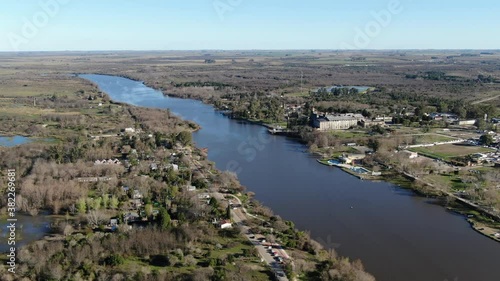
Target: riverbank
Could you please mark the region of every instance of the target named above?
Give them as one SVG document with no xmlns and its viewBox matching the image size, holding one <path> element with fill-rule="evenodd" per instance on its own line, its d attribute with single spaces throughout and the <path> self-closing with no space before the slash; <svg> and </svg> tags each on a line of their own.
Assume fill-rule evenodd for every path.
<svg viewBox="0 0 500 281">
<path fill-rule="evenodd" d="M 188 100 L 159 98 L 160 93 L 156 91 L 145 91 L 140 85 L 136 90 L 114 96 L 125 102 L 130 95 L 134 104 L 150 107 L 171 108 L 171 111 L 187 120 L 197 120 L 205 129 L 193 135 L 194 141 L 200 146 L 210 148 L 209 158 L 222 170 L 227 169 L 227 164 L 238 162 L 242 169 L 238 173 L 238 177 L 242 183 L 258 195 L 257 199 L 276 210 L 278 214 L 298 224 L 300 229 L 308 229 L 316 240 L 333 249 L 337 243 L 342 243 L 341 255 L 361 258 L 366 261 L 367 269 L 385 280 L 416 280 L 443 279 L 450 277 L 429 268 L 429 264 L 426 260 L 439 264 L 440 272 L 450 272 L 448 266 L 438 261 L 453 259 L 457 265 L 463 262 L 474 266 L 478 260 L 482 265 L 491 268 L 489 260 L 482 258 L 477 259 L 464 258 L 457 260 L 446 254 L 452 249 L 457 249 L 456 240 L 451 239 L 445 242 L 447 235 L 440 232 L 432 237 L 426 236 L 420 223 L 411 223 L 425 221 L 426 229 L 430 226 L 445 226 L 455 234 L 458 240 L 474 245 L 484 255 L 496 258 L 496 253 L 490 253 L 491 242 L 485 243 L 483 238 L 470 231 L 458 217 L 442 211 L 441 207 L 429 205 L 426 200 L 388 184 L 380 183 L 361 182 L 339 171 L 324 168 L 318 169 L 316 159 L 311 157 L 304 146 L 295 141 L 284 138 L 269 138 L 265 145 L 257 146 L 257 154 L 249 160 L 248 154 L 241 154 L 238 149 L 244 141 L 266 134 L 265 130 L 257 126 L 249 126 L 225 117 L 211 107 L 196 101 Z M 410 257 L 389 275 L 380 270 L 384 266 L 380 258 L 398 265 L 398 260 L 384 254 L 373 260 L 370 253 L 385 251 L 365 239 L 366 230 L 351 221 L 354 214 L 380 225 L 389 220 L 404 226 L 409 231 L 403 236 L 423 247 L 430 246 L 425 258 Z M 390 227 L 379 227 L 373 226 L 371 232 L 377 235 L 378 244 L 385 244 L 384 248 L 395 246 L 392 251 L 412 251 L 411 246 L 403 241 L 394 244 L 394 234 Z M 104 77 L 98 79 L 110 85 L 120 84 L 124 87 L 135 89 L 133 84 Z M 419 269 L 421 278 L 405 278 L 408 266 Z M 318 222 L 330 221 L 329 225 L 321 222 L 317 224 L 301 218 L 315 216 Z M 468 279 L 469 273 L 457 270 L 456 275 Z M 345 225 L 349 226 L 349 233 L 343 230 Z M 434 252 L 439 246 L 447 249 Z M 294 202 L 293 207 L 286 203 L 290 201 Z M 481 276 L 481 273 L 473 271 L 474 275 Z M 387 213 L 387 209 L 399 211 Z M 122 87 L 117 87 L 119 92 L 123 92 Z M 331 178 L 332 173 L 336 173 L 335 178 Z M 371 188 L 379 185 L 381 189 Z M 300 215 L 296 209 L 300 206 Z M 348 207 L 355 206 L 354 210 Z M 281 196 L 286 193 L 286 198 Z"/>
<path fill-rule="evenodd" d="M 381 179 L 388 182 L 393 183 L 402 187 L 413 191 L 419 195 L 423 197 L 435 197 L 445 199 L 449 196 L 437 190 L 432 188 L 425 188 L 420 185 L 422 184 L 416 185 L 413 180 L 409 180 L 404 178 L 404 174 L 400 173 L 394 173 L 392 170 L 388 173 L 384 173 L 383 177 L 371 178 L 368 179 L 373 180 Z M 245 119 L 246 118 L 234 118 L 234 120 L 238 120 L 252 124 L 263 126 L 268 129 L 273 127 L 269 124 L 262 121 Z M 160 92 L 165 96 L 172 96 L 181 98 L 186 100 L 186 96 L 182 95 L 181 96 L 173 95 L 167 93 L 151 84 L 143 81 L 135 80 L 156 90 Z M 197 97 L 195 99 L 213 107 L 216 106 L 208 100 Z M 348 169 L 344 169 L 344 171 L 360 179 L 360 175 Z M 302 139 L 298 139 L 298 141 L 304 142 Z M 406 181 L 405 183 L 401 183 L 402 181 Z M 474 209 L 469 209 L 470 212 Z"/>
<path fill-rule="evenodd" d="M 480 207 L 464 200 L 460 200 L 448 193 L 439 191 L 429 183 L 421 182 L 426 186 L 433 188 L 431 189 L 418 187 L 411 183 L 420 180 L 404 173 L 394 174 L 394 172 L 386 171 L 386 175 L 377 176 L 363 175 L 353 171 L 350 165 L 332 163 L 330 159 L 319 159 L 316 161 L 323 165 L 336 167 L 357 178 L 363 180 L 377 180 L 384 179 L 385 181 L 394 183 L 403 188 L 406 188 L 413 191 L 421 196 L 425 197 L 444 198 L 442 199 L 451 198 L 460 205 L 454 207 L 450 204 L 443 204 L 443 206 L 449 210 L 464 216 L 470 224 L 473 229 L 481 234 L 498 242 L 500 242 L 500 220 L 496 217 L 491 218 L 491 214 L 479 213 L 484 211 Z M 399 176 L 404 176 L 399 180 L 395 180 Z"/>
<path fill-rule="evenodd" d="M 308 256 L 308 260 L 316 260 L 316 257 L 310 256 L 312 252 L 320 254 L 322 256 L 329 256 L 323 248 L 319 246 L 320 244 L 306 235 L 301 231 L 294 228 L 294 223 L 282 221 L 279 217 L 274 216 L 270 210 L 271 214 L 267 214 L 264 211 L 261 217 L 267 221 L 263 227 L 261 222 L 254 223 L 253 227 L 263 235 L 269 236 L 277 241 L 282 241 L 282 245 L 286 246 L 291 252 L 297 252 L 298 260 L 301 260 L 304 255 Z M 199 158 L 200 155 L 191 155 L 183 149 L 183 156 L 187 156 L 182 162 L 187 165 L 188 170 L 196 171 L 198 179 L 191 181 L 191 184 L 196 185 L 194 192 L 203 192 L 207 189 L 218 188 L 225 190 L 228 188 L 219 187 L 221 179 L 213 179 L 213 177 L 224 175 L 227 177 L 229 176 L 217 169 L 213 170 L 213 167 L 209 167 L 201 161 L 206 161 L 206 156 Z M 245 203 L 247 208 L 253 212 L 260 203 L 256 199 Z M 268 229 L 275 224 L 281 226 L 282 231 L 272 230 Z M 231 188 L 242 185 L 235 178 Z M 216 204 L 210 200 L 209 206 L 224 205 L 227 203 Z M 110 91 L 105 91 L 112 98 L 114 97 Z M 266 209 L 263 205 L 258 209 Z M 195 122 L 188 120 L 184 119 L 187 122 Z M 128 85 L 130 89 L 134 85 Z M 287 267 L 287 273 L 291 270 Z M 201 145 L 197 142 L 196 147 Z M 141 81 L 136 81 L 144 85 Z M 202 127 L 198 123 L 197 127 Z M 160 107 L 166 109 L 169 107 Z M 175 154 L 179 153 L 176 150 Z M 169 99 L 164 100 L 169 101 Z M 198 195 L 203 196 L 203 194 Z"/>
</svg>

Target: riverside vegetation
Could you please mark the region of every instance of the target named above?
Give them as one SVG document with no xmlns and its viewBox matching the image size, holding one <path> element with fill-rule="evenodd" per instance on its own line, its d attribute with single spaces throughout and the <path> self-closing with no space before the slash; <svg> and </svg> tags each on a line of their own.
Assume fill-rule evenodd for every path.
<svg viewBox="0 0 500 281">
<path fill-rule="evenodd" d="M 292 222 L 284 221 L 252 198 L 252 194 L 245 191 L 233 174 L 216 170 L 204 151 L 194 147 L 191 141 L 191 133 L 199 127 L 195 124 L 181 120 L 167 111 L 141 108 L 113 102 L 93 85 L 66 73 L 80 71 L 81 67 L 69 68 L 65 74 L 57 70 L 62 63 L 57 59 L 39 56 L 11 59 L 2 55 L 5 62 L 1 71 L 0 118 L 2 122 L 1 134 L 24 135 L 55 139 L 55 142 L 35 142 L 11 148 L 0 148 L 0 186 L 6 186 L 5 170 L 15 168 L 18 174 L 17 209 L 34 216 L 49 210 L 53 219 L 51 235 L 18 249 L 16 275 L 8 273 L 4 261 L 0 271 L 3 280 L 268 280 L 274 278 L 272 271 L 262 264 L 253 246 L 236 228 L 220 229 L 213 220 L 229 219 L 228 202 L 211 198 L 208 202 L 198 195 L 204 193 L 222 192 L 238 195 L 247 209 L 267 222 L 264 226 L 259 219 L 247 222 L 254 233 L 263 235 L 282 244 L 293 258 L 284 264 L 288 277 L 304 280 L 375 280 L 372 276 L 364 272 L 362 263 L 337 256 L 333 250 L 326 251 L 305 232 L 295 229 Z M 119 159 L 120 164 L 96 164 L 96 160 Z M 40 67 L 39 60 L 53 61 L 48 67 Z M 6 198 L 1 198 L 1 211 L 5 216 Z M 190 186 L 196 187 L 197 192 L 188 191 Z"/>
<path fill-rule="evenodd" d="M 53 59 L 64 61 L 71 65 L 73 72 L 90 72 L 123 76 L 140 81 L 171 96 L 199 99 L 227 112 L 230 116 L 289 130 L 309 146 L 311 151 L 328 158 L 345 153 L 359 153 L 356 149 L 343 146 L 349 143 L 368 146 L 377 152 L 366 159 L 365 164 L 370 169 L 383 171 L 387 179 L 399 178 L 398 183 L 427 195 L 435 196 L 450 193 L 461 193 L 494 212 L 500 211 L 500 191 L 497 187 L 499 170 L 490 166 L 472 168 L 468 167 L 455 171 L 428 160 L 414 162 L 393 153 L 403 146 L 437 141 L 441 139 L 478 138 L 476 131 L 497 131 L 498 127 L 489 120 L 500 115 L 500 75 L 497 65 L 500 53 L 484 51 L 326 51 L 304 50 L 300 51 L 227 51 L 116 53 L 88 53 L 52 54 Z M 360 113 L 366 118 L 389 117 L 394 125 L 388 127 L 354 128 L 344 131 L 320 132 L 310 129 L 310 114 L 313 109 L 327 113 Z M 468 165 L 471 154 L 491 151 L 480 148 L 472 150 L 463 146 L 450 146 L 450 152 L 437 155 L 431 151 L 417 152 L 460 166 Z M 451 113 L 462 119 L 478 120 L 471 129 L 451 126 L 443 120 L 434 120 L 429 115 L 435 112 Z M 498 223 L 489 216 L 478 216 L 470 209 L 464 213 L 476 217 L 481 222 L 500 230 Z M 18 59 L 21 64 L 41 59 L 37 55 Z M 398 176 L 403 172 L 419 177 L 419 181 L 408 180 Z M 449 197 L 445 204 L 453 207 L 456 201 Z M 444 133 L 444 129 L 458 130 L 457 133 Z M 367 90 L 352 89 L 357 85 Z M 61 72 L 52 68 L 51 73 Z M 387 167 L 396 167 L 388 172 Z M 469 150 L 468 154 L 460 153 Z"/>
</svg>

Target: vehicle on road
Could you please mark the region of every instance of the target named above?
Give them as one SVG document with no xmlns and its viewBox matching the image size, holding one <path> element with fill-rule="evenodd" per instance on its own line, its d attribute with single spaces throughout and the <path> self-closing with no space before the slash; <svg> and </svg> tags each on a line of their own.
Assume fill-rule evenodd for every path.
<svg viewBox="0 0 500 281">
<path fill-rule="evenodd" d="M 276 275 L 278 278 L 282 278 L 286 277 L 285 273 L 282 271 L 278 271 L 277 270 Z"/>
</svg>

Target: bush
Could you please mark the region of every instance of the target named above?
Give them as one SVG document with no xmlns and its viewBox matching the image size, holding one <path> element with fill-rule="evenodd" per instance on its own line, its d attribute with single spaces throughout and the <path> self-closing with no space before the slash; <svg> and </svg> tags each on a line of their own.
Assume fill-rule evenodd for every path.
<svg viewBox="0 0 500 281">
<path fill-rule="evenodd" d="M 168 256 L 164 255 L 155 255 L 150 258 L 150 264 L 154 266 L 169 266 L 170 264 L 170 260 Z"/>
<path fill-rule="evenodd" d="M 117 254 L 114 254 L 109 256 L 104 259 L 104 264 L 110 266 L 115 266 L 123 264 L 125 261 L 125 260 L 122 256 Z"/>
</svg>

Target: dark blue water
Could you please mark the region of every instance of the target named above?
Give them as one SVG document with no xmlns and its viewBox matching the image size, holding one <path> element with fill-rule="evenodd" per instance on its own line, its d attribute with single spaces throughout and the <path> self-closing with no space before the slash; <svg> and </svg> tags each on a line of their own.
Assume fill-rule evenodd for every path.
<svg viewBox="0 0 500 281">
<path fill-rule="evenodd" d="M 237 172 L 240 182 L 256 194 L 256 198 L 273 209 L 276 214 L 294 222 L 299 229 L 311 231 L 311 236 L 328 247 L 336 248 L 337 252 L 352 259 L 360 258 L 368 271 L 379 280 L 394 281 L 473 281 L 500 280 L 500 244 L 473 231 L 463 217 L 449 212 L 431 200 L 419 197 L 390 183 L 362 181 L 335 168 L 321 165 L 305 151 L 307 147 L 284 137 L 267 135 L 265 128 L 228 119 L 209 106 L 197 101 L 165 97 L 159 92 L 145 86 L 141 83 L 120 77 L 96 75 L 80 75 L 95 83 L 114 100 L 147 107 L 167 108 L 182 118 L 194 121 L 203 127 L 194 136 L 197 146 L 209 148 L 209 159 L 215 162 L 219 169 Z"/>
<path fill-rule="evenodd" d="M 16 228 L 16 243 L 15 247 L 18 249 L 22 246 L 42 238 L 50 232 L 50 225 L 51 221 L 50 217 L 42 215 L 34 216 L 30 216 L 18 213 L 15 217 L 18 220 L 15 222 Z M 13 245 L 8 245 L 8 240 L 10 233 L 9 229 L 7 227 L 11 224 L 5 220 L 7 219 L 2 219 L 0 222 L 0 253 L 8 252 Z"/>
</svg>

